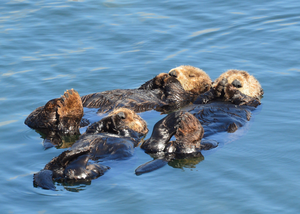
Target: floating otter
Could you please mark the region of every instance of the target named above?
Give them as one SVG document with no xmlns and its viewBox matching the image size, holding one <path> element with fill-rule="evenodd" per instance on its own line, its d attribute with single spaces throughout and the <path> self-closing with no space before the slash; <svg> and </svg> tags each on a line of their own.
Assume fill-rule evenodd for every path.
<svg viewBox="0 0 300 214">
<path fill-rule="evenodd" d="M 252 116 L 252 113 L 260 103 L 260 99 L 263 94 L 261 86 L 255 78 L 244 71 L 230 70 L 223 74 L 213 83 L 213 87 L 207 92 L 199 96 L 193 104 L 182 108 L 183 112 L 181 111 L 170 114 L 155 125 L 151 138 L 146 141 L 140 146 L 155 159 L 140 166 L 136 170 L 136 174 L 141 174 L 155 170 L 167 164 L 172 166 L 181 165 L 178 161 L 184 160 L 182 164 L 189 163 L 191 159 L 194 164 L 204 159 L 200 150 L 206 150 L 215 147 L 218 143 L 215 141 L 206 139 L 218 133 L 233 133 L 241 127 L 245 126 Z M 175 141 L 170 141 L 170 138 L 174 135 L 176 139 Z M 203 138 L 207 140 L 200 140 Z"/>
<path fill-rule="evenodd" d="M 41 132 L 50 132 L 52 131 L 57 133 L 68 134 L 73 134 L 71 135 L 79 134 L 79 130 L 80 124 L 83 114 L 83 108 L 81 100 L 79 94 L 73 89 L 67 91 L 59 98 L 53 99 L 49 101 L 43 106 L 39 107 L 30 114 L 28 116 L 25 121 L 25 124 L 32 128 L 40 131 Z"/>
<path fill-rule="evenodd" d="M 170 114 L 155 124 L 151 137 L 142 144 L 141 147 L 145 152 L 150 154 L 155 159 L 140 166 L 134 171 L 138 175 L 155 170 L 163 166 L 168 163 L 177 159 L 195 158 L 203 161 L 203 157 L 200 150 L 208 150 L 216 147 L 218 143 L 211 141 L 207 141 L 201 142 L 202 138 L 204 134 L 204 130 L 201 124 L 198 119 L 189 112 L 182 111 L 178 111 Z M 175 137 L 175 140 L 170 141 L 173 136 Z"/>
<path fill-rule="evenodd" d="M 133 110 L 136 112 L 141 112 L 154 109 L 155 110 L 164 112 L 179 108 L 190 103 L 199 95 L 209 90 L 211 86 L 211 79 L 205 72 L 198 68 L 191 66 L 180 66 L 170 70 L 169 74 L 165 73 L 160 74 L 145 83 L 137 89 L 120 89 L 90 94 L 82 97 L 82 102 L 84 107 L 93 108 L 99 108 L 99 112 L 107 112 L 119 107 L 125 107 Z"/>
<path fill-rule="evenodd" d="M 235 70 L 229 70 L 221 75 L 215 80 L 211 89 L 197 98 L 194 102 L 195 105 L 190 106 L 185 109 L 197 117 L 205 129 L 204 137 L 220 132 L 225 131 L 232 133 L 236 131 L 240 127 L 244 126 L 250 119 L 253 111 L 261 104 L 260 100 L 264 92 L 258 80 L 245 71 Z"/>
<path fill-rule="evenodd" d="M 222 74 L 214 81 L 212 86 L 210 90 L 203 94 L 197 97 L 193 104 L 204 104 L 217 99 L 230 102 L 239 105 L 245 105 L 252 106 L 256 107 L 261 104 L 260 101 L 264 93 L 262 88 L 260 84 L 257 79 L 245 71 L 239 70 L 229 70 Z"/>
<path fill-rule="evenodd" d="M 185 109 L 191 113 L 181 111 L 172 113 L 156 124 L 152 136 L 142 146 L 146 151 L 155 155 L 157 159 L 140 167 L 136 170 L 136 174 L 141 174 L 156 169 L 169 162 L 179 158 L 194 157 L 201 157 L 201 150 L 209 149 L 216 147 L 216 143 L 201 142 L 202 137 L 206 137 L 218 132 L 226 131 L 230 133 L 234 132 L 251 119 L 251 111 L 260 105 L 260 101 L 263 91 L 258 81 L 253 77 L 244 71 L 231 70 L 222 75 L 214 82 L 213 87 L 209 90 L 210 86 L 207 82 L 204 86 L 206 93 L 201 94 L 183 89 L 184 81 L 180 82 L 177 78 L 181 78 L 182 70 L 177 68 L 170 71 L 169 74 L 161 74 L 147 82 L 138 89 L 125 90 L 123 99 L 122 96 L 114 105 L 111 101 L 107 102 L 105 96 L 108 95 L 114 100 L 118 94 L 121 96 L 123 90 L 116 90 L 94 94 L 86 98 L 106 111 L 110 111 L 111 108 L 125 106 L 138 111 L 148 110 L 152 108 L 157 110 L 163 107 L 169 107 L 173 105 L 170 100 L 177 100 L 176 108 L 193 101 L 195 105 L 189 106 Z M 73 146 L 74 150 L 62 154 L 57 160 L 53 160 L 55 167 L 46 165 L 45 169 L 35 176 L 35 182 L 40 186 L 48 187 L 49 181 L 45 186 L 43 182 L 47 181 L 50 175 L 52 180 L 53 171 L 60 171 L 57 177 L 64 176 L 68 176 L 70 180 L 76 180 L 81 178 L 82 173 L 82 169 L 86 170 L 83 175 L 93 179 L 108 169 L 88 164 L 88 160 L 91 160 L 90 155 L 85 155 L 91 151 L 84 150 L 81 154 L 82 146 L 77 149 Z M 53 107 L 55 114 L 51 113 L 53 121 L 58 121 L 54 123 L 53 128 L 49 125 L 52 129 L 67 132 L 66 130 L 74 130 L 74 128 L 67 127 L 68 123 L 61 123 L 60 121 L 68 121 L 68 116 L 64 119 L 58 119 L 60 115 L 64 116 L 69 114 L 59 114 L 63 112 L 60 108 L 68 105 L 60 105 L 61 100 L 58 102 L 52 102 L 36 110 L 38 112 L 47 112 L 34 114 L 33 117 L 49 119 L 44 114 L 51 112 L 49 107 Z M 81 141 L 89 133 L 94 134 L 93 130 L 101 129 L 111 130 L 106 124 L 111 124 L 115 123 L 109 119 L 104 121 L 105 117 L 101 122 L 92 125 L 83 136 L 78 140 Z M 154 95 L 156 93 L 161 95 L 160 103 L 152 103 L 148 99 L 141 100 L 142 104 L 140 106 L 131 96 L 136 98 L 134 93 L 143 96 L 148 93 Z M 169 142 L 173 135 L 177 140 Z M 253 89 L 251 90 L 242 90 L 243 87 Z M 64 97 L 71 97 L 64 95 L 61 99 L 66 102 Z M 62 129 L 60 124 L 65 124 L 66 127 Z M 76 160 L 73 158 L 78 158 L 78 153 L 81 158 Z M 186 101 L 182 95 L 187 95 Z M 53 104 L 58 103 L 59 108 Z M 75 117 L 78 125 L 78 117 Z M 108 148 L 106 148 L 102 151 L 106 152 Z M 188 77 L 194 78 L 193 74 Z M 74 174 L 68 175 L 69 171 Z M 195 101 L 196 94 L 199 95 Z M 186 71 L 182 74 L 189 74 Z M 254 89 L 258 89 L 254 94 Z M 80 96 L 77 94 L 76 99 Z M 175 95 L 171 93 L 175 91 Z M 86 99 L 82 97 L 83 101 Z"/>
<path fill-rule="evenodd" d="M 152 109 L 163 112 L 166 112 L 180 108 L 190 103 L 199 95 L 209 90 L 211 86 L 211 81 L 208 75 L 200 69 L 192 66 L 181 66 L 170 70 L 169 74 L 165 73 L 160 74 L 145 83 L 137 89 L 119 89 L 91 94 L 80 97 L 74 89 L 66 91 L 61 98 L 54 99 L 47 102 L 45 106 L 39 107 L 30 114 L 24 122 L 31 128 L 36 129 L 43 133 L 45 129 L 51 140 L 57 133 L 74 135 L 79 133 L 79 127 L 88 125 L 89 121 L 85 120 L 81 120 L 83 115 L 83 107 L 94 108 L 99 108 L 98 112 L 106 113 L 118 108 L 124 107 L 139 112 L 147 111 Z M 49 134 L 51 130 L 56 133 Z"/>
<path fill-rule="evenodd" d="M 70 183 L 75 182 L 87 182 L 104 174 L 110 167 L 98 164 L 97 161 L 112 160 L 121 160 L 129 158 L 133 155 L 134 149 L 142 139 L 148 132 L 146 122 L 130 109 L 120 108 L 112 112 L 106 117 L 88 127 L 86 131 L 73 145 L 69 150 L 65 151 L 57 157 L 53 158 L 45 167 L 44 169 L 34 175 L 34 185 L 47 189 L 56 189 L 52 181 L 57 181 Z"/>
<path fill-rule="evenodd" d="M 64 94 L 59 98 L 53 99 L 49 101 L 43 106 L 36 109 L 30 114 L 28 116 L 25 121 L 25 124 L 40 134 L 41 134 L 44 139 L 43 144 L 46 149 L 55 146 L 59 148 L 64 148 L 68 147 L 77 140 L 80 134 L 79 128 L 84 125 L 88 125 L 83 123 L 86 120 L 82 120 L 83 114 L 83 108 L 80 96 L 79 96 L 78 92 L 73 89 L 64 92 Z"/>
</svg>

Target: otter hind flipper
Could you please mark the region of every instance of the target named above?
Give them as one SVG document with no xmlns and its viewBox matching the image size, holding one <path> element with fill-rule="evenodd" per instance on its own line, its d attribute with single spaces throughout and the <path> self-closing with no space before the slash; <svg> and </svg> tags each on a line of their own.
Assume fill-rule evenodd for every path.
<svg viewBox="0 0 300 214">
<path fill-rule="evenodd" d="M 39 172 L 34 174 L 33 179 L 33 185 L 36 187 L 40 187 L 44 189 L 55 190 L 56 190 L 56 188 L 53 183 L 53 178 L 52 180 L 53 172 L 50 170 L 42 170 Z"/>
<path fill-rule="evenodd" d="M 155 159 L 151 161 L 145 163 L 141 165 L 135 170 L 135 174 L 138 175 L 139 175 L 150 172 L 154 171 L 161 168 L 167 164 L 168 162 L 168 160 L 163 158 L 161 159 Z"/>
<path fill-rule="evenodd" d="M 96 178 L 104 174 L 109 168 L 109 167 L 104 166 L 97 164 L 90 164 L 88 163 L 89 159 L 89 155 L 84 155 L 82 156 L 81 156 L 69 163 L 67 167 L 65 168 L 64 173 L 65 178 L 69 180 L 91 180 Z"/>
<path fill-rule="evenodd" d="M 213 140 L 205 140 L 201 141 L 201 150 L 208 150 L 218 147 L 219 143 L 217 141 Z"/>
</svg>

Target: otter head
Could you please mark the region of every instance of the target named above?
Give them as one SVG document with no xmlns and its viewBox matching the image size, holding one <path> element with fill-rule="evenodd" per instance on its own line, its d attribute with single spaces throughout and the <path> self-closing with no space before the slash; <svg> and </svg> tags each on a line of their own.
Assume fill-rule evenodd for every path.
<svg viewBox="0 0 300 214">
<path fill-rule="evenodd" d="M 205 92 L 209 90 L 211 86 L 211 80 L 209 76 L 202 70 L 198 68 L 191 66 L 185 65 L 184 65 L 174 68 L 169 71 L 169 75 L 176 78 L 181 84 L 185 91 L 188 91 L 193 93 L 194 94 L 198 95 Z"/>
<path fill-rule="evenodd" d="M 259 99 L 263 94 L 263 90 L 260 84 L 257 79 L 256 79 L 251 75 L 248 72 L 240 70 L 233 70 L 233 69 L 221 74 L 214 82 L 212 87 L 216 87 L 219 83 L 221 81 L 225 78 L 227 81 L 226 87 L 228 87 L 228 85 L 232 85 L 234 87 L 242 93 L 248 96 Z M 229 97 L 225 89 L 225 98 Z"/>
<path fill-rule="evenodd" d="M 138 115 L 133 111 L 129 109 L 125 108 L 119 108 L 110 113 L 108 117 L 114 118 L 113 119 L 114 123 L 118 128 L 119 129 L 126 129 L 128 128 L 143 135 L 146 135 L 148 132 L 148 130 L 146 122 Z"/>
</svg>

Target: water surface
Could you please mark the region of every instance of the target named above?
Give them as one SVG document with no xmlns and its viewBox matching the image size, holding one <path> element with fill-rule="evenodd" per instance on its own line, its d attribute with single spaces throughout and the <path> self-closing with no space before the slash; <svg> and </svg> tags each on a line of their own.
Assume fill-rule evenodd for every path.
<svg viewBox="0 0 300 214">
<path fill-rule="evenodd" d="M 300 209 L 299 158 L 300 148 L 299 139 L 300 115 L 299 105 L 300 89 L 299 40 L 300 26 L 299 0 L 278 1 L 270 1 L 164 1 L 116 0 L 100 1 L 92 0 L 64 1 L 36 0 L 9 0 L 0 2 L 0 128 L 1 138 L 0 145 L 1 213 L 208 213 L 298 213 Z M 54 157 L 64 150 L 53 148 L 45 150 L 42 144 L 43 140 L 39 134 L 25 126 L 23 122 L 28 114 L 51 99 L 58 97 L 67 89 L 74 88 L 82 95 L 90 93 L 119 88 L 136 88 L 156 75 L 183 64 L 193 65 L 205 70 L 213 80 L 226 70 L 234 68 L 248 71 L 258 79 L 265 91 L 262 107 L 251 123 L 249 129 L 238 138 L 228 142 L 214 152 L 204 154 L 204 159 L 189 168 L 175 168 L 168 165 L 157 171 L 139 176 L 134 175 L 135 168 L 152 159 L 138 147 L 133 158 L 117 164 L 104 176 L 92 181 L 91 185 L 59 186 L 57 191 L 48 191 L 32 186 L 32 175 L 41 169 Z M 154 111 L 140 114 L 147 121 L 150 131 L 162 115 Z"/>
</svg>

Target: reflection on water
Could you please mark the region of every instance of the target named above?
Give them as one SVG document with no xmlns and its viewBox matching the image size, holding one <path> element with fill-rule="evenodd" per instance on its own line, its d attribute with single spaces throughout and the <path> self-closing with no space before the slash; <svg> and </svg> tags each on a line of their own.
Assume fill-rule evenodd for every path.
<svg viewBox="0 0 300 214">
<path fill-rule="evenodd" d="M 84 191 L 86 188 L 86 186 L 91 185 L 91 181 L 79 182 L 73 181 L 71 182 L 72 181 L 63 183 L 56 182 L 55 184 L 57 187 L 56 191 L 64 191 L 66 190 L 70 192 L 77 192 Z"/>
<path fill-rule="evenodd" d="M 181 159 L 175 159 L 168 162 L 168 165 L 174 168 L 181 168 L 179 169 L 188 168 L 196 168 L 196 165 L 200 163 L 200 162 L 204 160 L 204 156 L 200 153 L 196 153 L 198 154 L 192 157 L 189 157 Z"/>
<path fill-rule="evenodd" d="M 65 136 L 60 136 L 59 134 L 55 134 L 55 135 L 48 136 L 50 135 L 44 137 L 43 145 L 45 149 L 48 149 L 54 146 L 58 149 L 63 149 L 71 147 L 79 137 L 79 135 Z"/>
</svg>

